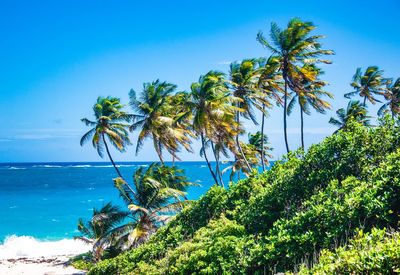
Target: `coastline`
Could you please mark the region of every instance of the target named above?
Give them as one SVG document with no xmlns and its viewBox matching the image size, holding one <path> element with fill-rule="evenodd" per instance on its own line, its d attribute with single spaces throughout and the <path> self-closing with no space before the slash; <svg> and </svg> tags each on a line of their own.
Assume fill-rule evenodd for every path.
<svg viewBox="0 0 400 275">
<path fill-rule="evenodd" d="M 90 250 L 90 246 L 78 240 L 70 239 L 65 239 L 53 241 L 41 240 L 28 236 L 17 236 L 13 235 L 6 238 L 2 244 L 0 244 L 0 274 L 6 274 L 15 275 L 19 274 L 40 275 L 46 274 L 56 275 L 61 274 L 65 275 L 80 274 L 85 274 L 86 272 L 75 268 L 69 265 L 69 261 L 73 257 L 86 252 Z"/>
<path fill-rule="evenodd" d="M 6 259 L 0 260 L 0 274 L 17 275 L 25 274 L 34 275 L 41 275 L 45 274 L 50 275 L 77 275 L 86 274 L 87 271 L 79 270 L 69 265 L 69 261 L 71 257 L 76 255 L 61 255 L 57 256 L 45 256 L 33 258 L 23 257 L 15 259 Z"/>
</svg>

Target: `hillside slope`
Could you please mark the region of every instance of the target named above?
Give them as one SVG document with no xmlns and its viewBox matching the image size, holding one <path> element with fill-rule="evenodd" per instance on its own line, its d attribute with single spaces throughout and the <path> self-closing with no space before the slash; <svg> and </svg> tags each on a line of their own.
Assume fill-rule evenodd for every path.
<svg viewBox="0 0 400 275">
<path fill-rule="evenodd" d="M 318 263 L 320 251 L 332 251 L 345 244 L 362 229 L 366 233 L 375 228 L 397 228 L 399 220 L 400 202 L 400 129 L 391 120 L 385 120 L 379 127 L 367 128 L 353 123 L 349 129 L 327 138 L 321 143 L 313 146 L 304 154 L 300 152 L 291 153 L 284 159 L 274 165 L 271 170 L 231 185 L 228 190 L 217 187 L 213 187 L 200 199 L 188 207 L 166 226 L 162 228 L 144 245 L 113 258 L 100 262 L 91 269 L 89 274 L 250 274 L 257 274 L 297 271 L 303 265 L 303 272 L 307 272 L 306 266 L 324 264 Z M 387 264 L 388 273 L 396 267 Z"/>
</svg>

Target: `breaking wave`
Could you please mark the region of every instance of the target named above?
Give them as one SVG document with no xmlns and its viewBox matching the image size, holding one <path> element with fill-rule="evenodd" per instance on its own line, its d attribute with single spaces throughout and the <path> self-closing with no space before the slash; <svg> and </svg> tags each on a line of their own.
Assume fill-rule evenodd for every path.
<svg viewBox="0 0 400 275">
<path fill-rule="evenodd" d="M 75 255 L 79 254 L 84 253 L 90 250 L 90 245 L 86 244 L 79 240 L 68 239 L 64 239 L 56 241 L 42 241 L 30 236 L 19 236 L 13 235 L 6 238 L 2 244 L 0 244 L 0 259 L 12 259 L 24 257 L 33 258 L 40 257 L 44 257 L 64 255 Z"/>
</svg>

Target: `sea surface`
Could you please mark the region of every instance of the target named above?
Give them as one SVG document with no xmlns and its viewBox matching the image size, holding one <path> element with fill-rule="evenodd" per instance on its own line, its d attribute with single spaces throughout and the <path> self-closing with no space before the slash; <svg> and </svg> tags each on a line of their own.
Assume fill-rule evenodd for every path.
<svg viewBox="0 0 400 275">
<path fill-rule="evenodd" d="M 99 208 L 109 201 L 124 207 L 123 201 L 119 198 L 118 191 L 114 188 L 112 179 L 118 177 L 112 165 L 106 162 L 86 163 L 6 163 L 0 164 L 0 258 L 10 257 L 10 253 L 24 256 L 37 253 L 28 250 L 33 247 L 48 246 L 42 252 L 50 247 L 57 248 L 62 242 L 66 248 L 65 240 L 70 240 L 72 246 L 77 246 L 71 242 L 73 237 L 79 235 L 77 228 L 77 222 L 79 218 L 90 219 L 94 207 Z M 213 184 L 212 178 L 205 162 L 177 162 L 176 165 L 183 169 L 190 180 L 201 185 L 189 188 L 187 198 L 192 199 L 197 199 L 209 189 Z M 130 180 L 134 171 L 140 167 L 147 167 L 152 163 L 146 162 L 118 163 L 119 168 L 126 179 Z M 227 172 L 224 176 L 225 183 L 229 182 Z M 17 251 L 8 251 L 16 247 Z"/>
</svg>

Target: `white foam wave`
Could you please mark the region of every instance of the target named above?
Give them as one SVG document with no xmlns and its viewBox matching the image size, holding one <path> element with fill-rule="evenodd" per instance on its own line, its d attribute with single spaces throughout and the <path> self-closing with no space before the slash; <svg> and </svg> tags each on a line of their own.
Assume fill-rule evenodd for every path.
<svg viewBox="0 0 400 275">
<path fill-rule="evenodd" d="M 68 239 L 64 239 L 57 241 L 41 241 L 34 238 L 30 236 L 17 236 L 13 235 L 6 238 L 3 244 L 0 245 L 0 259 L 12 259 L 24 257 L 32 258 L 41 257 L 45 257 L 65 255 L 75 255 L 79 254 L 84 253 L 90 250 L 90 245 L 86 244 L 79 240 Z"/>
<path fill-rule="evenodd" d="M 12 166 L 7 169 L 12 170 L 24 170 L 27 168 L 19 167 L 14 167 Z"/>
<path fill-rule="evenodd" d="M 60 168 L 64 166 L 56 165 L 35 165 L 31 167 L 38 168 Z"/>
</svg>

